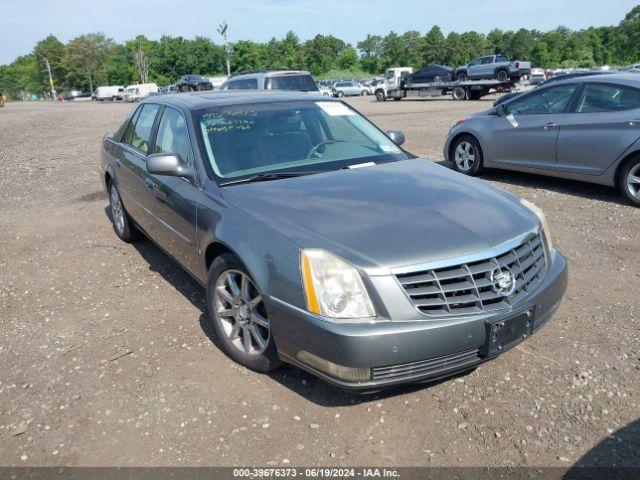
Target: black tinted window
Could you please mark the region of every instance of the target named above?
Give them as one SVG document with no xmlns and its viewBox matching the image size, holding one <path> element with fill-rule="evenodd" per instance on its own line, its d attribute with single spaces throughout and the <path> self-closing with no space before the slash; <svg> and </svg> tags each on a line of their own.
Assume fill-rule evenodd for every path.
<svg viewBox="0 0 640 480">
<path fill-rule="evenodd" d="M 257 79 L 253 78 L 254 79 L 241 79 L 233 80 L 229 81 L 227 85 L 227 89 L 231 90 L 240 89 L 258 89 L 257 83 Z"/>
<path fill-rule="evenodd" d="M 148 153 L 149 142 L 152 132 L 152 128 L 159 106 L 154 104 L 144 104 L 141 108 L 132 121 L 124 135 L 123 142 L 145 154 Z"/>
<path fill-rule="evenodd" d="M 513 101 L 508 106 L 509 113 L 522 115 L 531 114 L 558 114 L 564 112 L 577 86 L 575 84 L 558 86 L 541 90 Z"/>
<path fill-rule="evenodd" d="M 484 57 L 481 63 L 484 64 L 489 64 L 493 63 L 493 57 Z"/>
<path fill-rule="evenodd" d="M 281 76 L 267 77 L 265 85 L 265 89 L 282 90 L 311 91 L 317 91 L 318 87 L 313 79 L 310 75 L 287 75 L 285 76 Z"/>
<path fill-rule="evenodd" d="M 499 55 L 497 56 L 496 57 L 496 63 L 499 62 L 507 62 L 508 60 L 509 59 L 505 56 L 503 55 Z"/>
<path fill-rule="evenodd" d="M 611 85 L 605 85 L 587 84 L 583 90 L 576 111 L 580 113 L 608 112 L 629 110 L 631 109 L 640 108 L 640 90 L 626 87 Z"/>
</svg>

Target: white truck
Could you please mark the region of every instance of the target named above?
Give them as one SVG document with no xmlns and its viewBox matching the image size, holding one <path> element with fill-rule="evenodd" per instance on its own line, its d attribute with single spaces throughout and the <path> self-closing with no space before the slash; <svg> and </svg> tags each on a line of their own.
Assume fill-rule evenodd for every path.
<svg viewBox="0 0 640 480">
<path fill-rule="evenodd" d="M 105 101 L 107 100 L 112 101 L 118 99 L 122 99 L 124 92 L 124 86 L 100 86 L 94 91 L 93 95 L 93 99 L 97 101 Z"/>
<path fill-rule="evenodd" d="M 147 97 L 152 94 L 158 94 L 158 88 L 157 84 L 153 83 L 147 83 L 145 84 L 137 84 L 128 86 L 125 90 L 123 100 L 130 102 L 135 102 Z"/>
<path fill-rule="evenodd" d="M 399 101 L 405 98 L 414 98 L 437 97 L 450 94 L 454 100 L 477 100 L 493 92 L 511 92 L 512 83 L 509 79 L 505 81 L 497 80 L 481 80 L 447 81 L 413 83 L 405 79 L 414 70 L 410 67 L 394 67 L 387 70 L 384 81 L 375 87 L 375 96 L 378 101 L 384 101 L 388 99 Z"/>
</svg>

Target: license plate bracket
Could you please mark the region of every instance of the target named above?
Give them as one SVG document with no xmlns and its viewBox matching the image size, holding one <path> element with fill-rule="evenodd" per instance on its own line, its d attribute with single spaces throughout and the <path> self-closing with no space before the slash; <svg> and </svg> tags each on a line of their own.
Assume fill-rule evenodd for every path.
<svg viewBox="0 0 640 480">
<path fill-rule="evenodd" d="M 485 322 L 486 334 L 486 342 L 484 348 L 483 356 L 492 357 L 501 353 L 515 345 L 530 336 L 533 330 L 535 315 L 535 308 L 530 308 L 525 311 L 506 319 L 490 322 Z"/>
</svg>

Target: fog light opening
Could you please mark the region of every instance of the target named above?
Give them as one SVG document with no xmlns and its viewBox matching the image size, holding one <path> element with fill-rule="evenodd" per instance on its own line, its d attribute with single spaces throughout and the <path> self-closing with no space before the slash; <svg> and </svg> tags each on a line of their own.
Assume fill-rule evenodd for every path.
<svg viewBox="0 0 640 480">
<path fill-rule="evenodd" d="M 306 351 L 302 350 L 297 353 L 298 360 L 312 367 L 333 377 L 349 381 L 363 381 L 371 379 L 371 368 L 355 368 L 338 365 Z"/>
</svg>

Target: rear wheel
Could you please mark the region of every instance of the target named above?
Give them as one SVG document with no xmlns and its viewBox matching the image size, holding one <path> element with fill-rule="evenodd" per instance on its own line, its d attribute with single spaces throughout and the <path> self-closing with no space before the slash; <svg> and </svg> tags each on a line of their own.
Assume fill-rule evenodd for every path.
<svg viewBox="0 0 640 480">
<path fill-rule="evenodd" d="M 499 70 L 497 73 L 497 78 L 500 82 L 504 82 L 508 81 L 509 78 L 508 73 L 506 70 Z"/>
<path fill-rule="evenodd" d="M 112 220 L 114 229 L 118 237 L 125 242 L 130 243 L 134 241 L 139 237 L 139 233 L 135 226 L 129 217 L 124 207 L 117 187 L 113 181 L 109 181 L 109 194 L 111 218 Z"/>
<path fill-rule="evenodd" d="M 483 157 L 481 148 L 476 138 L 470 135 L 461 135 L 454 143 L 451 148 L 451 152 L 450 159 L 452 162 L 455 170 L 466 175 L 475 176 L 481 173 L 483 165 Z"/>
<path fill-rule="evenodd" d="M 232 254 L 223 254 L 214 260 L 209 271 L 207 287 L 207 307 L 215 331 L 222 347 L 227 355 L 237 362 L 252 370 L 260 372 L 268 372 L 281 365 L 271 331 L 271 326 L 261 293 L 240 260 Z"/>
<path fill-rule="evenodd" d="M 456 77 L 458 81 L 467 81 L 467 77 L 468 79 L 466 72 L 459 72 Z"/>
<path fill-rule="evenodd" d="M 452 98 L 455 100 L 462 101 L 460 100 L 465 100 L 467 96 L 467 89 L 461 86 L 455 86 L 452 92 Z"/>
<path fill-rule="evenodd" d="M 625 197 L 628 200 L 635 206 L 640 206 L 640 157 L 636 157 L 628 162 L 624 167 L 619 177 L 619 188 L 621 192 Z"/>
<path fill-rule="evenodd" d="M 337 93 L 337 97 L 344 97 L 344 92 L 342 91 L 338 91 Z"/>
</svg>

